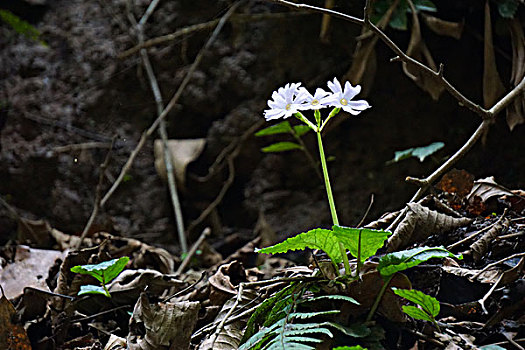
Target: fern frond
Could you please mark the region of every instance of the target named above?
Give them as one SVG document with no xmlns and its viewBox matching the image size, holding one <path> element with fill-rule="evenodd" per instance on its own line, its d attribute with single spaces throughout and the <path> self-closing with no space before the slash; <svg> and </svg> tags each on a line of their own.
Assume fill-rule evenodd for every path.
<svg viewBox="0 0 525 350">
<path fill-rule="evenodd" d="M 305 319 L 314 318 L 312 317 L 327 315 L 336 314 L 340 312 L 340 310 L 325 310 L 327 311 L 311 312 L 300 312 L 292 313 L 289 318 Z"/>
</svg>

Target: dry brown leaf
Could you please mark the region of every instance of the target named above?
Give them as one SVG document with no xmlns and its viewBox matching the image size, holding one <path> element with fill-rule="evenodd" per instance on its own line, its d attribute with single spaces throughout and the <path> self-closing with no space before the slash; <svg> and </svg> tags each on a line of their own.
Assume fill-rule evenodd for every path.
<svg viewBox="0 0 525 350">
<path fill-rule="evenodd" d="M 436 186 L 439 189 L 445 192 L 449 193 L 454 194 L 462 198 L 468 195 L 473 187 L 474 179 L 473 175 L 464 170 L 453 169 L 444 175 Z"/>
<path fill-rule="evenodd" d="M 189 163 L 197 159 L 202 152 L 204 148 L 206 141 L 205 139 L 184 139 L 180 140 L 168 140 L 168 150 L 171 155 L 172 164 L 174 169 L 173 170 L 178 186 L 184 187 L 186 178 L 186 169 Z M 166 167 L 164 159 L 164 152 L 162 140 L 155 140 L 154 145 L 155 167 L 159 175 L 163 180 L 167 180 Z"/>
<path fill-rule="evenodd" d="M 25 330 L 23 326 L 12 322 L 13 317 L 16 312 L 14 307 L 6 297 L 2 288 L 2 295 L 0 298 L 0 349 L 15 350 L 31 350 L 32 348 Z"/>
<path fill-rule="evenodd" d="M 155 295 L 162 295 L 167 289 L 172 293 L 179 291 L 188 286 L 187 283 L 178 279 L 173 275 L 169 275 L 161 273 L 155 270 L 147 269 L 137 269 L 139 270 L 126 269 L 119 274 L 110 284 L 108 288 L 111 293 L 135 289 L 142 292 L 147 286 L 147 291 Z"/>
<path fill-rule="evenodd" d="M 130 331 L 127 338 L 128 348 L 132 350 L 182 349 L 188 349 L 191 337 L 191 333 L 196 324 L 200 307 L 200 302 L 195 302 L 183 301 L 172 303 L 171 302 L 150 304 L 146 294 L 142 293 L 139 299 L 135 305 L 132 317 L 130 321 Z"/>
<path fill-rule="evenodd" d="M 456 22 L 448 21 L 438 18 L 428 14 L 422 13 L 422 17 L 426 25 L 434 32 L 439 35 L 452 37 L 459 40 L 461 37 L 464 25 L 464 21 L 460 22 Z"/>
<path fill-rule="evenodd" d="M 481 271 L 479 270 L 469 269 L 465 268 L 448 266 L 441 266 L 441 268 L 444 272 L 452 274 L 456 276 L 468 278 L 469 280 L 473 280 L 482 283 L 486 283 L 491 284 L 495 283 L 498 279 L 503 273 L 500 269 L 496 269 L 490 270 L 485 271 L 478 276 L 476 275 Z"/>
<path fill-rule="evenodd" d="M 57 259 L 64 259 L 65 255 L 62 251 L 34 249 L 26 246 L 17 246 L 16 251 L 15 260 L 4 267 L 0 267 L 0 283 L 3 287 L 7 298 L 11 299 L 17 297 L 23 293 L 24 288 L 31 287 L 44 290 L 49 291 L 46 280 L 48 278 L 49 270 L 55 263 Z"/>
<path fill-rule="evenodd" d="M 437 72 L 437 67 L 421 35 L 420 22 L 419 24 L 418 14 L 411 0 L 407 0 L 412 10 L 412 24 L 410 41 L 407 49 L 406 54 L 416 60 L 426 65 L 433 70 Z M 426 72 L 412 65 L 403 62 L 402 66 L 405 74 L 411 79 L 423 90 L 429 93 L 434 100 L 438 100 L 444 88 L 437 79 L 435 75 Z"/>
<path fill-rule="evenodd" d="M 506 220 L 500 221 L 495 224 L 478 239 L 473 243 L 470 246 L 469 252 L 472 254 L 474 260 L 477 261 L 481 259 L 485 254 L 487 252 L 489 247 L 493 241 L 501 232 L 505 228 L 509 226 L 509 221 L 505 219 Z"/>
<path fill-rule="evenodd" d="M 222 265 L 220 266 L 215 274 L 209 278 L 210 290 L 210 301 L 212 305 L 220 305 L 232 296 L 238 294 L 235 285 L 246 281 L 246 273 L 242 264 L 236 261 L 232 261 L 231 263 Z"/>
<path fill-rule="evenodd" d="M 243 320 L 241 319 L 224 325 L 221 330 L 216 330 L 216 333 L 208 334 L 204 340 L 203 340 L 197 350 L 207 350 L 211 349 L 224 350 L 234 350 L 238 349 L 248 317 Z M 224 319 L 235 304 L 236 296 L 226 301 L 214 321 L 216 322 L 220 322 Z M 240 303 L 236 307 L 241 307 L 249 302 L 250 298 L 247 298 L 242 300 L 242 306 Z"/>
<path fill-rule="evenodd" d="M 513 192 L 498 184 L 496 182 L 493 176 L 485 178 L 474 181 L 474 185 L 471 191 L 467 197 L 469 202 L 473 201 L 475 196 L 479 196 L 483 202 L 486 202 L 489 198 L 497 196 L 498 197 L 505 195 L 514 195 Z"/>
<path fill-rule="evenodd" d="M 417 203 L 407 203 L 408 210 L 406 215 L 399 224 L 392 235 L 388 240 L 387 245 L 387 251 L 390 252 L 403 248 L 411 244 L 425 239 L 433 234 L 437 234 L 444 233 L 458 227 L 469 224 L 473 221 L 468 218 L 457 218 L 431 210 Z"/>
<path fill-rule="evenodd" d="M 514 18 L 509 21 L 509 28 L 511 35 L 511 39 L 513 55 L 512 60 L 511 84 L 513 88 L 522 80 L 525 75 L 525 36 L 522 27 L 518 18 Z M 525 123 L 525 93 L 523 93 L 513 100 L 507 109 L 506 122 L 512 132 L 515 126 Z"/>
<path fill-rule="evenodd" d="M 127 346 L 127 343 L 125 338 L 119 337 L 113 334 L 112 333 L 109 339 L 104 348 L 104 350 L 126 350 Z"/>
<path fill-rule="evenodd" d="M 484 62 L 483 85 L 483 94 L 484 106 L 488 108 L 492 107 L 505 92 L 505 88 L 504 87 L 497 69 L 493 44 L 492 27 L 490 11 L 489 1 L 487 0 L 485 5 L 484 40 Z"/>
</svg>

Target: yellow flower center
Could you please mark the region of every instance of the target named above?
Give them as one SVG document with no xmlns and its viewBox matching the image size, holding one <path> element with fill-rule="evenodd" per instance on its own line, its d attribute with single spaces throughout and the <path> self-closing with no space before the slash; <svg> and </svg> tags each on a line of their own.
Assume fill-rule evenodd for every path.
<svg viewBox="0 0 525 350">
<path fill-rule="evenodd" d="M 287 111 L 291 109 L 291 104 L 287 104 L 285 108 Z"/>
<path fill-rule="evenodd" d="M 319 101 L 316 99 L 315 99 L 311 101 L 311 105 L 315 105 L 314 106 L 319 104 Z"/>
<path fill-rule="evenodd" d="M 340 103 L 344 106 L 346 106 L 348 103 L 347 99 L 343 98 L 340 100 Z"/>
</svg>

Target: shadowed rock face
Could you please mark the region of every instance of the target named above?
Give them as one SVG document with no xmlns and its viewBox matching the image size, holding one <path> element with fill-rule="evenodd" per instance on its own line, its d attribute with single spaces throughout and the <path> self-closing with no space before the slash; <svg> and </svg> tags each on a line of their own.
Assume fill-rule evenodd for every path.
<svg viewBox="0 0 525 350">
<path fill-rule="evenodd" d="M 68 232 L 81 231 L 92 208 L 100 164 L 108 148 L 97 147 L 57 153 L 56 147 L 89 142 L 107 143 L 115 133 L 119 137 L 105 179 L 105 190 L 112 183 L 143 131 L 156 118 L 155 104 L 137 55 L 119 61 L 118 54 L 136 44 L 127 18 L 124 0 L 105 2 L 64 0 L 41 2 L 8 1 L 10 9 L 35 25 L 49 46 L 44 47 L 17 34 L 6 25 L 0 25 L 0 195 L 9 195 L 11 203 L 24 214 L 50 219 L 51 225 Z M 187 168 L 191 174 L 204 175 L 222 149 L 262 117 L 262 111 L 273 90 L 286 83 L 300 81 L 309 88 L 322 87 L 335 76 L 341 77 L 348 70 L 360 27 L 333 20 L 329 45 L 319 41 L 320 16 L 309 14 L 237 22 L 227 25 L 205 56 L 178 104 L 168 117 L 168 133 L 171 138 L 207 137 L 207 146 L 202 156 Z M 398 64 L 387 62 L 393 54 L 380 43 L 377 48 L 378 69 L 367 99 L 373 107 L 358 117 L 350 118 L 325 135 L 326 152 L 335 159 L 329 166 L 341 222 L 346 225 L 356 224 L 365 209 L 371 192 L 377 195 L 370 219 L 388 210 L 396 209 L 412 196 L 414 188 L 403 183 L 405 177 L 426 175 L 437 166 L 431 159 L 422 164 L 415 160 L 384 166 L 396 151 L 441 140 L 447 144 L 436 160 L 440 161 L 465 142 L 477 125 L 478 119 L 445 94 L 436 103 L 403 75 Z M 291 234 L 331 222 L 321 182 L 300 151 L 267 156 L 258 150 L 278 138 L 248 138 L 236 160 L 235 180 L 218 209 L 222 225 L 229 228 L 253 228 L 261 211 L 277 233 Z M 138 157 L 127 180 L 115 194 L 100 215 L 98 224 L 101 229 L 144 237 L 148 240 L 173 242 L 174 225 L 167 189 L 155 173 L 151 139 Z M 478 176 L 494 175 L 499 183 L 515 188 L 524 187 L 522 176 L 525 160 L 518 154 L 523 148 L 523 127 L 517 127 L 511 135 L 501 122 L 492 128 L 485 147 L 478 144 L 459 166 Z M 472 52 L 481 52 L 481 43 L 467 35 L 459 41 L 424 33 L 429 47 L 437 61 L 446 63 L 446 77 L 469 97 L 478 102 L 481 95 L 481 56 L 473 57 Z M 177 89 L 210 32 L 205 30 L 148 50 L 166 103 Z M 145 28 L 147 38 L 168 34 L 188 25 L 209 21 L 222 13 L 223 4 L 218 2 L 211 6 L 208 1 L 161 2 Z M 228 174 L 223 169 L 204 184 L 191 176 L 181 196 L 185 221 L 190 222 L 214 199 Z M 246 15 L 288 11 L 276 5 L 260 3 L 241 8 L 239 12 Z M 407 39 L 406 32 L 391 32 L 393 38 L 402 48 Z M 149 1 L 139 1 L 133 12 L 136 18 L 142 15 Z M 304 140 L 315 156 L 317 151 L 314 137 L 307 135 Z M 341 8 L 347 12 L 360 16 L 360 9 Z"/>
</svg>

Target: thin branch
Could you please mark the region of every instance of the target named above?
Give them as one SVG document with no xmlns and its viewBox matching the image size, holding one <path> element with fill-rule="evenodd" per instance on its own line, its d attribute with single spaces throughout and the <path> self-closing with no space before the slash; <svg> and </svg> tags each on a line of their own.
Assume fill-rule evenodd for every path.
<svg viewBox="0 0 525 350">
<path fill-rule="evenodd" d="M 170 151 L 168 147 L 168 139 L 165 120 L 161 119 L 158 130 L 162 141 L 164 161 L 166 169 L 169 190 L 175 218 L 180 246 L 183 253 L 186 253 L 188 249 L 187 242 L 184 230 L 183 218 L 174 174 L 174 168 L 172 163 L 172 159 Z M 157 113 L 159 117 L 164 109 L 161 92 L 146 49 L 140 49 L 140 55 L 147 74 L 157 107 Z M 149 11 L 156 6 L 155 0 L 154 0 L 140 21 L 137 27 L 139 43 L 144 43 L 143 23 L 147 18 L 154 10 Z"/>
<path fill-rule="evenodd" d="M 157 118 L 148 129 L 143 132 L 138 143 L 125 164 L 122 168 L 120 173 L 116 180 L 101 201 L 101 207 L 104 207 L 107 202 L 116 190 L 131 167 L 136 157 L 144 145 L 146 141 L 156 129 L 162 120 L 167 116 L 177 103 L 190 80 L 194 72 L 200 63 L 205 53 L 217 37 L 227 20 L 237 8 L 241 2 L 237 2 L 225 13 L 210 36 L 208 40 L 198 54 L 189 69 L 184 79 L 175 93 L 160 115 Z"/>
<path fill-rule="evenodd" d="M 113 148 L 114 143 L 116 139 L 116 136 L 114 136 L 111 143 L 110 147 L 104 161 L 99 168 L 99 177 L 97 186 L 95 191 L 95 201 L 93 209 L 91 214 L 86 224 L 77 244 L 76 249 L 80 249 L 80 248 L 90 229 L 100 209 L 101 205 L 101 200 L 102 188 L 105 170 L 107 169 L 111 156 L 111 152 Z"/>
<path fill-rule="evenodd" d="M 200 246 L 204 241 L 211 233 L 211 229 L 207 226 L 203 231 L 200 236 L 197 240 L 193 245 L 186 255 L 175 273 L 175 275 L 180 276 L 187 266 L 197 251 Z"/>
<path fill-rule="evenodd" d="M 221 202 L 223 198 L 227 191 L 233 183 L 235 175 L 234 161 L 241 149 L 242 144 L 245 139 L 250 136 L 259 128 L 264 121 L 259 121 L 252 126 L 246 131 L 243 134 L 238 141 L 236 139 L 237 145 L 233 151 L 226 157 L 226 161 L 228 166 L 228 177 L 225 181 L 224 184 L 216 198 L 212 201 L 204 211 L 202 211 L 198 218 L 191 222 L 187 228 L 187 231 L 190 232 L 198 225 L 204 221 L 207 217 Z"/>
<path fill-rule="evenodd" d="M 136 53 L 143 48 L 148 48 L 170 42 L 178 39 L 184 36 L 189 35 L 195 32 L 203 31 L 215 27 L 221 19 L 216 19 L 211 21 L 190 25 L 175 31 L 175 32 L 150 39 L 138 44 L 130 49 L 126 50 L 118 55 L 118 59 L 124 59 Z M 291 17 L 289 13 L 262 13 L 258 14 L 240 14 L 232 15 L 229 19 L 230 22 L 244 22 L 271 19 L 288 19 Z M 308 14 L 310 13 L 298 12 L 291 15 L 301 15 Z"/>
</svg>

